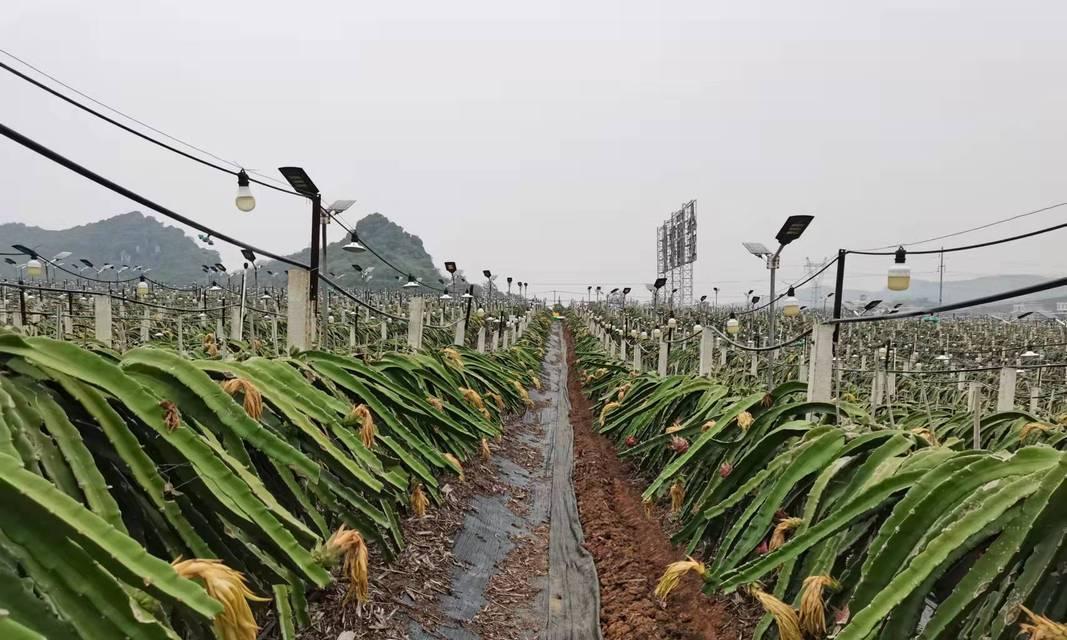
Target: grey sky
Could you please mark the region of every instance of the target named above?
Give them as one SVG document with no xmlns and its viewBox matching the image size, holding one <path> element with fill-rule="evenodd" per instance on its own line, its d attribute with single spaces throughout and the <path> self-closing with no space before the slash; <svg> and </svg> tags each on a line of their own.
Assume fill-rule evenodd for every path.
<svg viewBox="0 0 1067 640">
<path fill-rule="evenodd" d="M 785 216 L 801 212 L 817 216 L 807 235 L 784 256 L 783 280 L 800 278 L 804 257 L 820 260 L 840 247 L 863 248 L 928 237 L 1067 200 L 1067 83 L 1067 5 L 1062 2 L 862 2 L 839 0 L 812 2 L 408 1 L 205 2 L 5 0 L 0 17 L 0 46 L 96 97 L 166 131 L 265 174 L 286 163 L 305 166 L 328 198 L 358 198 L 347 220 L 378 210 L 422 237 L 437 262 L 452 258 L 470 272 L 488 268 L 532 283 L 530 290 L 584 292 L 586 284 L 639 286 L 654 277 L 654 226 L 685 200 L 697 198 L 700 234 L 695 294 L 720 286 L 724 302 L 765 283 L 765 270 L 739 246 L 742 239 L 770 242 Z M 307 206 L 297 199 L 256 187 L 257 209 L 244 215 L 233 206 L 234 180 L 166 153 L 79 112 L 4 73 L 0 75 L 1 121 L 151 198 L 234 235 L 284 253 L 307 245 Z M 55 228 L 89 222 L 138 207 L 2 140 L 0 222 L 19 221 Z M 1065 231 L 1004 249 L 950 257 L 946 278 L 1006 272 L 1063 275 Z M 992 238 L 1065 220 L 1065 207 L 957 240 Z M 880 287 L 888 259 L 851 262 L 849 287 Z M 935 259 L 914 262 L 916 277 L 936 278 Z"/>
</svg>

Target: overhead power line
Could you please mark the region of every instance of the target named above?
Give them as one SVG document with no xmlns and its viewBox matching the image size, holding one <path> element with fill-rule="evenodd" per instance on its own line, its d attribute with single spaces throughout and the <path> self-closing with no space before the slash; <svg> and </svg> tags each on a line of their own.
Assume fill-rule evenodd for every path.
<svg viewBox="0 0 1067 640">
<path fill-rule="evenodd" d="M 147 125 L 110 107 L 107 108 L 149 129 L 218 160 L 233 165 L 239 169 L 231 169 L 196 156 L 150 136 L 118 121 L 88 106 L 83 104 L 0 61 L 0 67 L 31 84 L 84 111 L 146 141 L 203 165 L 237 177 L 241 166 L 222 159 L 193 145 L 184 142 Z M 298 192 L 249 177 L 250 181 L 265 187 L 284 193 L 306 197 Z M 55 81 L 80 95 L 85 95 L 55 79 Z M 0 52 L 17 60 L 18 58 L 0 49 Z M 102 104 L 89 97 L 85 96 L 89 100 Z M 46 73 L 38 72 L 50 78 Z M 255 173 L 245 169 L 246 173 Z M 269 180 L 274 179 L 261 176 Z M 31 68 L 35 68 L 23 62 Z"/>
<path fill-rule="evenodd" d="M 900 243 L 862 250 L 853 251 L 850 253 L 858 253 L 871 252 L 889 249 L 894 249 L 900 246 L 907 247 L 936 241 L 959 236 L 993 227 L 994 226 L 1052 210 L 1063 206 L 1067 206 L 1067 202 L 1062 202 L 1051 205 L 974 227 L 926 239 L 904 243 Z M 940 253 L 940 251 L 931 251 L 934 253 Z M 918 252 L 908 252 L 911 253 L 920 253 Z"/>
<path fill-rule="evenodd" d="M 35 141 L 0 123 L 0 134 L 86 178 L 163 215 L 234 245 L 300 268 L 309 269 L 309 266 L 280 255 L 255 247 L 245 242 L 217 231 L 150 200 L 90 170 Z"/>
</svg>

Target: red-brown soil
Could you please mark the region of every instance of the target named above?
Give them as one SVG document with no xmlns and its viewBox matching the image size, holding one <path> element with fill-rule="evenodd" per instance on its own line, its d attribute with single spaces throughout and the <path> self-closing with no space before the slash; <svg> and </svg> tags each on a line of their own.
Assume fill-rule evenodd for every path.
<svg viewBox="0 0 1067 640">
<path fill-rule="evenodd" d="M 583 394 L 574 362 L 572 336 L 567 331 L 569 396 L 572 408 L 570 418 L 574 430 L 575 462 L 574 483 L 587 547 L 594 557 L 600 582 L 601 626 L 605 640 L 667 640 L 690 639 L 736 640 L 750 636 L 754 621 L 745 603 L 731 598 L 707 596 L 700 592 L 700 581 L 693 575 L 684 577 L 665 605 L 653 595 L 653 589 L 667 564 L 684 558 L 683 553 L 672 545 L 662 525 L 664 514 L 663 509 L 655 509 L 652 518 L 646 516 L 641 500 L 642 483 L 629 465 L 619 460 L 611 442 L 594 431 L 590 403 Z"/>
</svg>

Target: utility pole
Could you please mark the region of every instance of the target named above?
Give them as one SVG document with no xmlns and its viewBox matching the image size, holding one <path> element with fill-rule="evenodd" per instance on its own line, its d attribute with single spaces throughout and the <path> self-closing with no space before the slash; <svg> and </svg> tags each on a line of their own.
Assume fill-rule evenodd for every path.
<svg viewBox="0 0 1067 640">
<path fill-rule="evenodd" d="M 944 251 L 942 246 L 941 249 L 940 257 L 939 274 L 939 300 L 938 298 L 939 307 L 943 302 L 943 292 L 944 270 Z"/>
</svg>

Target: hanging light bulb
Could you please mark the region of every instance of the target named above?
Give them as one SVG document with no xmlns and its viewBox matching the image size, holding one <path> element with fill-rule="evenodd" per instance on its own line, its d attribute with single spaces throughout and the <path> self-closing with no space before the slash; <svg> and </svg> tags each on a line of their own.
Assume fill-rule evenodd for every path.
<svg viewBox="0 0 1067 640">
<path fill-rule="evenodd" d="M 453 298 L 446 292 L 440 296 L 439 295 L 439 299 L 444 300 L 449 300 Z"/>
<path fill-rule="evenodd" d="M 479 307 L 476 312 L 477 317 L 482 317 L 486 314 L 484 308 Z"/>
<path fill-rule="evenodd" d="M 659 339 L 660 338 L 662 333 L 660 328 L 655 328 L 652 333 L 652 337 L 655 339 Z"/>
<path fill-rule="evenodd" d="M 630 333 L 631 337 L 635 339 L 638 338 L 639 333 L 636 329 L 632 329 Z"/>
<path fill-rule="evenodd" d="M 643 340 L 648 338 L 648 333 L 645 331 L 641 331 L 640 334 L 640 338 Z"/>
<path fill-rule="evenodd" d="M 344 251 L 351 253 L 362 253 L 366 251 L 366 248 L 360 243 L 356 230 L 351 232 L 350 240 L 343 248 Z"/>
<path fill-rule="evenodd" d="M 25 267 L 26 275 L 31 278 L 36 278 L 41 276 L 43 271 L 42 263 L 35 256 L 25 263 Z"/>
<path fill-rule="evenodd" d="M 466 299 L 470 299 L 475 297 L 468 292 L 466 292 L 462 294 L 461 298 Z"/>
<path fill-rule="evenodd" d="M 906 252 L 902 246 L 895 251 L 894 264 L 889 268 L 887 282 L 887 289 L 894 291 L 903 291 L 908 289 L 910 285 L 911 270 L 906 264 Z"/>
<path fill-rule="evenodd" d="M 701 333 L 703 329 L 702 325 L 698 323 L 693 326 L 693 332 L 694 334 Z"/>
<path fill-rule="evenodd" d="M 208 291 L 214 292 L 221 291 L 222 289 L 217 283 L 216 281 L 212 281 L 211 285 L 208 289 Z"/>
<path fill-rule="evenodd" d="M 1027 351 L 1021 354 L 1020 353 L 1020 357 L 1027 360 L 1036 359 L 1042 356 L 1028 347 Z"/>
<path fill-rule="evenodd" d="M 407 278 L 407 282 L 401 287 L 405 288 L 416 288 L 420 286 L 416 280 L 414 276 L 409 274 Z"/>
<path fill-rule="evenodd" d="M 238 209 L 243 212 L 250 212 L 256 207 L 256 201 L 250 189 L 250 181 L 246 171 L 242 169 L 237 173 L 238 183 L 238 191 L 235 199 L 235 203 Z"/>
<path fill-rule="evenodd" d="M 726 323 L 726 332 L 731 335 L 735 335 L 739 333 L 739 322 L 735 315 L 732 311 Z"/>
<path fill-rule="evenodd" d="M 149 286 L 143 275 L 137 284 L 136 288 L 136 292 L 137 298 L 142 299 L 146 297 L 149 290 Z"/>
<path fill-rule="evenodd" d="M 800 314 L 800 307 L 799 300 L 796 298 L 794 288 L 790 287 L 787 292 L 786 297 L 783 302 L 783 315 L 786 317 L 794 317 Z"/>
<path fill-rule="evenodd" d="M 677 325 L 677 320 L 673 316 L 668 319 L 667 324 L 668 328 L 674 329 Z"/>
</svg>

